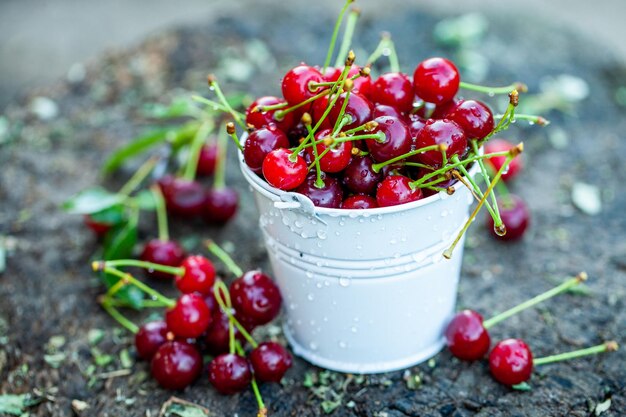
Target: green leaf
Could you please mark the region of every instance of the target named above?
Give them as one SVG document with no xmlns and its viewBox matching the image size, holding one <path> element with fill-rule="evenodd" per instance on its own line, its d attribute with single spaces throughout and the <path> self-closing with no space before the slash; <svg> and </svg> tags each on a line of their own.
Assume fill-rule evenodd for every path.
<svg viewBox="0 0 626 417">
<path fill-rule="evenodd" d="M 108 232 L 104 242 L 104 252 L 103 256 L 105 260 L 111 260 L 129 258 L 131 257 L 133 249 L 137 241 L 137 229 L 135 221 L 131 221 L 119 225 Z"/>
<path fill-rule="evenodd" d="M 531 391 L 532 389 L 531 385 L 530 385 L 526 382 L 522 382 L 522 383 L 514 385 L 511 388 L 515 390 L 522 391 Z"/>
<path fill-rule="evenodd" d="M 94 360 L 94 363 L 98 366 L 104 367 L 112 362 L 113 362 L 114 358 L 112 355 L 106 354 L 102 352 L 98 349 L 94 347 L 91 350 L 91 354 Z"/>
<path fill-rule="evenodd" d="M 150 210 L 152 211 L 156 209 L 156 202 L 153 193 L 149 190 L 142 190 L 134 197 L 135 201 L 140 209 L 145 210 Z"/>
<path fill-rule="evenodd" d="M 45 354 L 44 356 L 44 360 L 47 364 L 56 369 L 60 367 L 66 358 L 67 356 L 65 353 L 61 352 L 56 352 L 58 353 L 49 354 Z"/>
<path fill-rule="evenodd" d="M 70 199 L 63 203 L 62 208 L 69 213 L 78 214 L 90 214 L 99 212 L 121 203 L 123 202 L 124 197 L 110 192 L 100 187 L 94 187 L 82 191 Z"/>
<path fill-rule="evenodd" d="M 28 394 L 15 395 L 11 394 L 6 394 L 4 395 L 0 395 L 0 414 L 5 413 L 11 415 L 20 416 L 30 404 L 30 395 Z"/>
<path fill-rule="evenodd" d="M 163 410 L 161 416 L 166 417 L 209 417 L 210 415 L 209 410 L 205 408 L 187 401 L 172 397 L 163 405 L 162 410 Z"/>
<path fill-rule="evenodd" d="M 90 216 L 95 222 L 107 224 L 113 226 L 118 225 L 122 223 L 126 220 L 126 216 L 125 209 L 123 205 L 119 204 L 110 207 L 99 212 L 90 214 Z"/>
</svg>

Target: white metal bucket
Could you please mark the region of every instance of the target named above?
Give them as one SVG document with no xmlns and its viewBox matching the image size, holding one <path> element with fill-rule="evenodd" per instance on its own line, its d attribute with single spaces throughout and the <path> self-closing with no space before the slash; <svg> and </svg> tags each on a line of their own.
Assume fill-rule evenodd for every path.
<svg viewBox="0 0 626 417">
<path fill-rule="evenodd" d="M 405 368 L 427 360 L 443 347 L 443 329 L 454 311 L 463 249 L 463 239 L 459 244 L 451 260 L 444 259 L 442 253 L 451 243 L 467 219 L 472 196 L 467 188 L 457 182 L 455 194 L 449 196 L 445 192 L 414 202 L 398 206 L 364 210 L 331 209 L 315 207 L 309 198 L 297 193 L 284 192 L 269 185 L 248 168 L 240 155 L 241 172 L 252 187 L 260 216 L 260 222 L 274 275 L 283 295 L 286 316 L 284 330 L 295 354 L 316 365 L 332 370 L 353 373 L 379 373 Z"/>
</svg>

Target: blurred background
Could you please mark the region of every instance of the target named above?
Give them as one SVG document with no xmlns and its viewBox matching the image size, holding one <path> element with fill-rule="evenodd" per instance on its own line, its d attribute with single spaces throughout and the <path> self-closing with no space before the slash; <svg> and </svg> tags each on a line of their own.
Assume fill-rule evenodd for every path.
<svg viewBox="0 0 626 417">
<path fill-rule="evenodd" d="M 136 44 L 151 34 L 175 25 L 194 24 L 211 22 L 222 16 L 243 13 L 254 0 L 186 0 L 182 2 L 167 0 L 106 0 L 0 0 L 0 110 L 30 87 L 41 86 L 63 77 L 80 76 L 83 67 L 81 63 L 88 62 L 107 50 L 117 49 Z M 495 0 L 424 0 L 413 5 L 401 0 L 385 0 L 383 8 L 378 0 L 358 0 L 358 5 L 370 14 L 374 11 L 381 15 L 397 13 L 408 7 L 427 10 L 431 13 L 447 14 L 451 13 L 482 12 L 492 15 L 500 13 L 529 20 L 528 30 L 533 32 L 533 23 L 541 20 L 553 22 L 556 27 L 570 27 L 606 46 L 607 54 L 613 54 L 626 62 L 626 25 L 622 22 L 626 16 L 626 0 L 603 0 L 592 2 L 585 0 L 530 0 L 507 2 Z M 308 2 L 289 2 L 289 9 L 301 9 L 303 13 L 327 13 L 335 15 L 343 0 L 318 0 L 314 6 Z M 268 7 L 288 3 L 276 0 L 265 0 Z"/>
</svg>

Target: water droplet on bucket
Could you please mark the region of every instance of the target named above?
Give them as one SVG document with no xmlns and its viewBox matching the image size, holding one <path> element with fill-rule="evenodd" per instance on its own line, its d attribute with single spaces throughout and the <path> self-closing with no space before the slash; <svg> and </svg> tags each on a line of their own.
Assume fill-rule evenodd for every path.
<svg viewBox="0 0 626 417">
<path fill-rule="evenodd" d="M 322 240 L 326 239 L 327 238 L 327 234 L 326 231 L 322 230 L 318 230 L 317 233 L 317 237 Z"/>
<path fill-rule="evenodd" d="M 323 317 L 323 322 L 328 322 L 329 318 L 328 320 L 328 317 Z"/>
<path fill-rule="evenodd" d="M 307 295 L 307 299 L 310 301 L 313 301 L 314 299 L 314 295 L 311 293 Z"/>
<path fill-rule="evenodd" d="M 339 222 L 339 226 L 344 226 L 345 224 L 346 223 L 342 220 Z"/>
<path fill-rule="evenodd" d="M 330 282 L 327 280 L 324 281 L 324 286 L 328 287 L 330 286 Z"/>
<path fill-rule="evenodd" d="M 441 213 L 441 217 L 447 217 L 449 213 L 447 210 L 443 210 Z"/>
<path fill-rule="evenodd" d="M 297 306 L 296 304 L 292 303 L 289 305 L 289 309 L 291 310 L 295 310 Z"/>
<path fill-rule="evenodd" d="M 357 333 L 358 330 L 356 326 L 352 326 L 351 328 L 351 332 L 353 333 Z"/>
<path fill-rule="evenodd" d="M 339 285 L 343 287 L 347 287 L 349 286 L 351 282 L 350 278 L 346 277 L 340 277 L 339 280 Z"/>
<path fill-rule="evenodd" d="M 303 225 L 300 221 L 296 220 L 294 223 L 294 226 L 297 228 L 302 228 L 303 226 Z"/>
<path fill-rule="evenodd" d="M 362 250 L 363 249 L 362 245 L 357 245 L 356 248 L 358 250 Z"/>
<path fill-rule="evenodd" d="M 323 286 L 321 282 L 318 282 L 316 285 L 316 287 L 319 288 L 317 289 L 322 288 L 322 286 Z"/>
<path fill-rule="evenodd" d="M 318 347 L 316 343 L 312 342 L 309 344 L 309 348 L 314 351 L 317 350 Z"/>
<path fill-rule="evenodd" d="M 338 346 L 339 344 L 339 347 L 343 349 L 346 348 L 347 344 L 343 341 L 339 341 Z"/>
<path fill-rule="evenodd" d="M 364 218 L 360 218 L 359 221 L 359 223 L 364 223 L 365 219 L 364 221 Z"/>
</svg>

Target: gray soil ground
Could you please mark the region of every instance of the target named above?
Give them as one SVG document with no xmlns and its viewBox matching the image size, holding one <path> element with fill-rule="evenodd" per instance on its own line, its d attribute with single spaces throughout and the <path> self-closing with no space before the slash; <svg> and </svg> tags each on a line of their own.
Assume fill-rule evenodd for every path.
<svg viewBox="0 0 626 417">
<path fill-rule="evenodd" d="M 133 343 L 94 302 L 102 289 L 89 270 L 89 258 L 99 245 L 77 218 L 62 213 L 57 206 L 74 193 L 101 180 L 97 171 L 105 156 L 140 132 L 146 123 L 138 114 L 145 101 L 168 101 L 177 87 L 209 94 L 203 83 L 206 72 L 216 72 L 228 91 L 247 91 L 253 95 L 276 94 L 281 73 L 301 60 L 321 63 L 333 20 L 258 7 L 244 16 L 222 18 L 210 25 L 189 26 L 157 35 L 137 48 L 101 57 L 88 68 L 85 79 L 52 85 L 8 106 L 5 116 L 9 126 L 0 135 L 0 235 L 9 251 L 6 269 L 0 276 L 0 393 L 32 393 L 43 401 L 28 410 L 33 416 L 72 415 L 71 402 L 80 399 L 89 405 L 79 416 L 157 415 L 161 405 L 171 396 L 148 377 L 146 363 L 132 361 L 130 371 L 109 374 L 124 367 L 118 355 Z M 525 142 L 527 169 L 511 188 L 526 199 L 533 213 L 532 228 L 521 242 L 504 246 L 490 238 L 479 221 L 469 233 L 460 288 L 459 306 L 473 308 L 489 316 L 531 296 L 584 269 L 591 276 L 585 294 L 567 294 L 504 322 L 493 331 L 493 338 L 520 337 L 528 341 L 537 357 L 578 348 L 614 339 L 623 344 L 626 332 L 624 290 L 626 270 L 626 194 L 620 190 L 626 178 L 623 156 L 626 152 L 624 108 L 616 104 L 616 90 L 626 84 L 626 69 L 602 47 L 540 21 L 520 20 L 490 17 L 491 27 L 479 50 L 489 62 L 489 83 L 500 85 L 512 80 L 524 80 L 535 93 L 542 78 L 566 73 L 586 79 L 591 93 L 571 114 L 549 112 L 552 125 L 544 129 L 518 122 L 506 135 Z M 423 416 L 593 416 L 611 401 L 603 416 L 626 415 L 626 373 L 624 349 L 617 353 L 538 368 L 531 379 L 532 391 L 520 392 L 499 385 L 489 377 L 486 362 L 462 363 L 443 351 L 431 362 L 400 372 L 363 378 L 325 373 L 298 359 L 283 384 L 260 387 L 273 416 L 320 416 L 333 398 L 340 403 L 332 415 L 380 417 Z M 176 238 L 211 237 L 220 242 L 231 241 L 237 249 L 236 256 L 243 266 L 268 268 L 251 196 L 237 170 L 233 153 L 227 176 L 241 192 L 241 210 L 236 220 L 222 229 L 176 222 L 171 227 Z M 452 54 L 433 45 L 431 34 L 438 17 L 411 13 L 375 19 L 365 10 L 355 51 L 372 50 L 382 29 L 393 32 L 404 69 L 408 71 L 420 60 L 433 54 Z M 254 415 L 255 401 L 250 392 L 230 397 L 219 396 L 209 385 L 205 375 L 193 387 L 175 395 L 207 407 L 213 416 Z M 579 181 L 601 188 L 602 210 L 598 216 L 585 215 L 571 204 L 571 187 Z M 58 116 L 44 121 L 31 112 L 34 95 L 45 95 L 58 106 Z M 109 364 L 99 367 L 89 335 L 91 329 L 103 329 L 105 336 L 96 349 L 115 356 Z M 123 181 L 122 176 L 104 181 L 112 190 Z M 419 375 L 421 386 L 407 384 L 407 375 Z M 141 238 L 151 237 L 153 229 L 144 226 Z M 304 385 L 307 376 L 318 382 L 312 388 Z"/>
</svg>

